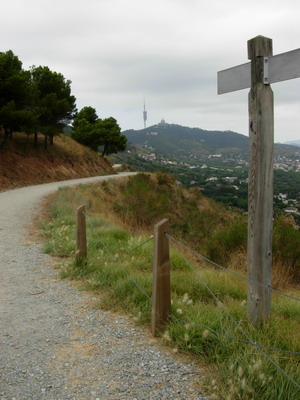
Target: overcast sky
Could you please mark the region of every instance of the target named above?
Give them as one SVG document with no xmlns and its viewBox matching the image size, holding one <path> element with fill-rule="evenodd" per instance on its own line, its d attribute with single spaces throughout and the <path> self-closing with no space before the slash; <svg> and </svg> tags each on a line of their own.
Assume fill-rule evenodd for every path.
<svg viewBox="0 0 300 400">
<path fill-rule="evenodd" d="M 1 1 L 0 51 L 12 50 L 22 61 L 24 67 L 45 65 L 72 81 L 72 92 L 76 96 L 78 109 L 87 106 L 95 107 L 100 118 L 112 116 L 116 118 L 122 129 L 143 129 L 143 98 L 145 98 L 148 115 L 147 126 L 154 125 L 163 118 L 170 123 L 211 130 L 230 130 L 248 135 L 248 108 L 247 103 L 248 89 L 217 96 L 217 71 L 232 67 L 247 62 L 247 41 L 259 34 L 273 39 L 273 55 L 300 48 L 300 0 L 97 0 L 13 0 Z M 272 85 L 275 99 L 275 142 L 300 139 L 300 78 Z"/>
</svg>

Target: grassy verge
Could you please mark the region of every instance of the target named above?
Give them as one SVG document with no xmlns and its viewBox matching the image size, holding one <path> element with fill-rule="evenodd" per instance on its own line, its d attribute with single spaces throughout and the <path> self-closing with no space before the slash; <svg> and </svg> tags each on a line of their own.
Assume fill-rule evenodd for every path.
<svg viewBox="0 0 300 400">
<path fill-rule="evenodd" d="M 193 354 L 199 361 L 204 362 L 215 371 L 215 379 L 206 379 L 205 388 L 213 399 L 274 399 L 294 400 L 299 399 L 300 391 L 256 349 L 251 345 L 231 339 L 227 335 L 245 339 L 238 328 L 201 282 L 198 276 L 202 278 L 238 322 L 239 326 L 258 344 L 296 352 L 300 352 L 300 336 L 299 332 L 300 312 L 299 302 L 273 295 L 272 316 L 270 323 L 257 331 L 248 323 L 246 312 L 246 283 L 222 271 L 218 271 L 195 261 L 188 262 L 173 248 L 171 254 L 172 318 L 161 339 L 173 348 L 174 352 L 178 351 Z M 82 185 L 76 189 L 65 188 L 59 191 L 50 208 L 50 220 L 44 223 L 45 251 L 61 258 L 61 274 L 63 278 L 81 280 L 84 288 L 100 294 L 99 303 L 102 308 L 129 313 L 138 323 L 149 324 L 151 313 L 151 296 L 152 244 L 151 235 L 133 236 L 117 227 L 117 218 L 111 209 L 103 209 L 103 197 L 110 196 L 111 187 L 105 183 L 102 200 L 99 196 L 97 186 Z M 77 263 L 74 258 L 75 238 L 75 208 L 82 203 L 87 205 L 88 259 Z M 300 356 L 264 350 L 287 373 L 296 381 L 300 381 L 299 361 Z M 295 290 L 290 293 L 299 297 L 300 293 Z M 136 214 L 141 210 L 136 203 Z M 141 195 L 141 202 L 146 198 Z M 129 210 L 122 209 L 123 214 Z"/>
</svg>

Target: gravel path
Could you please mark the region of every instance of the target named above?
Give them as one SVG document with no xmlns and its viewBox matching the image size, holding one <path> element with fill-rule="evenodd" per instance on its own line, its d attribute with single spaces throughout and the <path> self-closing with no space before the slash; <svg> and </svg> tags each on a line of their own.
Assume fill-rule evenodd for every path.
<svg viewBox="0 0 300 400">
<path fill-rule="evenodd" d="M 58 279 L 51 257 L 41 253 L 40 245 L 28 240 L 27 230 L 38 211 L 41 198 L 61 186 L 84 181 L 92 181 L 98 178 L 86 179 L 40 185 L 0 193 L 0 396 L 0 400 L 31 400 L 38 399 L 61 400 L 74 399 L 78 400 L 157 399 L 205 399 L 197 387 L 200 377 L 200 370 L 160 347 L 145 329 L 133 325 L 128 318 L 100 310 L 96 308 L 97 298 L 78 290 L 73 284 Z"/>
</svg>

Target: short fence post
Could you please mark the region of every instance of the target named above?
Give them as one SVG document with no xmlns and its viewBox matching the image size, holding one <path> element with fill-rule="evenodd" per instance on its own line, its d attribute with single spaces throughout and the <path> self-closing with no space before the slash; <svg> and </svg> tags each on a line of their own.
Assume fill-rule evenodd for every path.
<svg viewBox="0 0 300 400">
<path fill-rule="evenodd" d="M 158 332 L 162 330 L 162 329 L 169 319 L 171 312 L 170 274 L 169 251 L 169 241 L 165 234 L 168 232 L 168 220 L 165 219 L 154 226 L 154 249 L 153 272 L 152 299 L 152 310 L 151 331 L 153 336 L 156 336 Z"/>
<path fill-rule="evenodd" d="M 76 258 L 79 259 L 85 258 L 87 255 L 87 251 L 86 230 L 86 222 L 85 205 L 83 205 L 77 208 L 76 227 Z"/>
</svg>

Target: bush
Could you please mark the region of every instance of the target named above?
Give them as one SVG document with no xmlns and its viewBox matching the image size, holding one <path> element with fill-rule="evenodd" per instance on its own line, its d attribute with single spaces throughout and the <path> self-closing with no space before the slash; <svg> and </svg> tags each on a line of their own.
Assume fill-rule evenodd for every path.
<svg viewBox="0 0 300 400">
<path fill-rule="evenodd" d="M 169 199 L 168 194 L 164 191 L 159 189 L 157 182 L 148 175 L 143 173 L 140 173 L 129 179 L 125 187 L 120 200 L 115 203 L 114 208 L 115 212 L 120 216 L 125 223 L 135 227 L 148 227 L 158 222 L 162 215 L 167 215 L 169 208 Z"/>
<path fill-rule="evenodd" d="M 226 267 L 226 264 L 229 260 L 232 253 L 241 248 L 246 250 L 247 244 L 247 225 L 245 219 L 241 218 L 232 223 L 228 226 L 224 226 L 219 230 L 211 236 L 210 240 L 207 242 L 206 249 L 207 256 L 213 261 L 221 264 Z"/>
<path fill-rule="evenodd" d="M 300 232 L 292 223 L 286 216 L 281 215 L 276 218 L 274 225 L 273 236 L 273 252 L 274 258 L 278 260 L 284 266 L 288 265 L 299 281 L 300 277 Z"/>
</svg>

